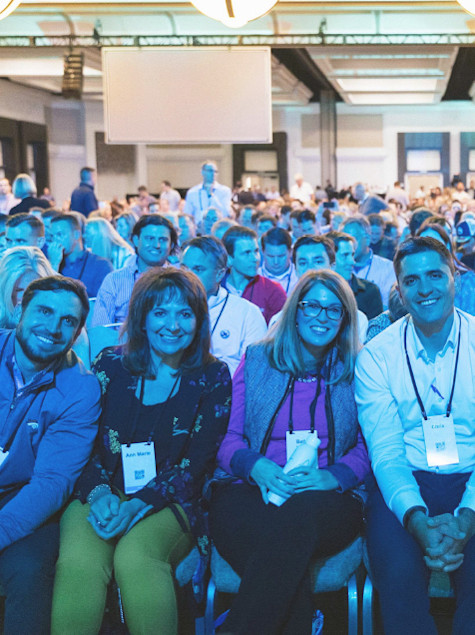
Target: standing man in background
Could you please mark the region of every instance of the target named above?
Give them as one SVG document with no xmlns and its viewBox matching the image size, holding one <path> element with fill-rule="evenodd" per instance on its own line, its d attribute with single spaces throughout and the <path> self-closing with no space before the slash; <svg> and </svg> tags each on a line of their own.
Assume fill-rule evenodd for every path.
<svg viewBox="0 0 475 635">
<path fill-rule="evenodd" d="M 96 182 L 96 172 L 93 168 L 85 167 L 80 170 L 80 184 L 72 193 L 70 207 L 71 211 L 76 211 L 81 213 L 86 217 L 93 211 L 98 209 L 98 202 L 94 190 Z"/>
<path fill-rule="evenodd" d="M 172 188 L 170 181 L 164 180 L 161 184 L 161 188 L 160 201 L 167 201 L 169 206 L 169 210 L 173 212 L 177 212 L 179 208 L 181 197 L 178 191 Z"/>
<path fill-rule="evenodd" d="M 217 182 L 215 178 L 218 171 L 217 165 L 211 161 L 207 161 L 202 164 L 201 173 L 203 177 L 203 182 L 190 188 L 187 193 L 184 212 L 193 216 L 197 226 L 202 219 L 204 214 L 209 207 L 216 207 L 224 217 L 230 216 L 230 209 L 232 192 L 230 188 Z"/>
<path fill-rule="evenodd" d="M 310 183 L 304 181 L 303 175 L 298 173 L 299 174 L 295 174 L 295 184 L 292 185 L 290 189 L 290 196 L 292 199 L 300 201 L 304 205 L 315 201 L 315 196 L 313 188 Z"/>
</svg>

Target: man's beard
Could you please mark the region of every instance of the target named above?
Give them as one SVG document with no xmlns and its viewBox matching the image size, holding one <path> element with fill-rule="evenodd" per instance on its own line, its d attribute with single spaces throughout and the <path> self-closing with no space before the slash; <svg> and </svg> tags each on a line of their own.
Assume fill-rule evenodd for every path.
<svg viewBox="0 0 475 635">
<path fill-rule="evenodd" d="M 70 346 L 64 346 L 62 350 L 57 349 L 48 354 L 35 349 L 24 335 L 20 323 L 16 329 L 16 338 L 26 357 L 32 362 L 46 366 L 55 360 L 63 356 L 70 348 Z"/>
</svg>

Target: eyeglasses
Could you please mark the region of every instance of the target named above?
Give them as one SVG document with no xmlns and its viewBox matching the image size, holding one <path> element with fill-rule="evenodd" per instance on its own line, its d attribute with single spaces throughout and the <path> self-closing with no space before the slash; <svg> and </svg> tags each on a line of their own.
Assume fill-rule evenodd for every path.
<svg viewBox="0 0 475 635">
<path fill-rule="evenodd" d="M 323 311 L 328 319 L 334 321 L 339 321 L 343 317 L 344 311 L 342 307 L 333 305 L 333 306 L 324 307 L 320 303 L 313 301 L 301 301 L 297 304 L 302 311 L 305 317 L 310 318 L 314 318 L 319 317 L 322 312 Z"/>
</svg>

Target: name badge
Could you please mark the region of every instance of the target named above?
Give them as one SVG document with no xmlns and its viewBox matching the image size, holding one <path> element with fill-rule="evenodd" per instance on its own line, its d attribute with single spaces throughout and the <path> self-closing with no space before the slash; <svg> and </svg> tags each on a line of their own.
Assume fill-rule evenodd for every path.
<svg viewBox="0 0 475 635">
<path fill-rule="evenodd" d="M 141 489 L 156 476 L 156 464 L 154 443 L 141 442 L 143 443 L 132 443 L 128 447 L 126 443 L 121 445 L 122 461 L 125 494 L 132 494 Z"/>
<path fill-rule="evenodd" d="M 3 452 L 3 448 L 0 448 L 0 468 L 8 456 L 9 454 L 8 450 L 7 452 Z"/>
<path fill-rule="evenodd" d="M 442 414 L 428 417 L 428 419 L 422 421 L 426 450 L 427 462 L 429 467 L 443 466 L 459 463 L 459 459 L 455 434 L 454 423 L 452 415 L 448 417 Z"/>
<path fill-rule="evenodd" d="M 288 461 L 298 446 L 303 443 L 307 440 L 308 436 L 312 434 L 310 430 L 300 430 L 296 431 L 294 430 L 291 434 L 289 430 L 286 433 L 286 460 Z M 313 434 L 317 434 L 316 430 Z M 319 467 L 316 464 L 315 467 Z"/>
</svg>

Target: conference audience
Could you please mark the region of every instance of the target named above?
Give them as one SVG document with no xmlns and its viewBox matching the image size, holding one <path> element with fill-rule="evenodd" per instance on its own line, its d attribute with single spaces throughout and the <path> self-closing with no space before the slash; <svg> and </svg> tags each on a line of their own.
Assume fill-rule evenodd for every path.
<svg viewBox="0 0 475 635">
<path fill-rule="evenodd" d="M 0 181 L 0 328 L 21 329 L 21 303 L 27 285 L 56 272 L 83 281 L 95 303 L 89 339 L 84 328 L 74 335 L 73 349 L 88 369 L 91 356 L 120 340 L 124 346 L 101 352 L 93 367 L 102 384 L 104 411 L 95 450 L 63 517 L 52 631 L 100 632 L 107 586 L 113 572 L 120 586 L 129 632 L 177 633 L 178 620 L 172 570 L 196 543 L 204 556 L 210 540 L 202 511 L 201 488 L 215 466 L 214 456 L 227 424 L 232 375 L 234 382 L 230 428 L 217 458 L 227 477 L 214 490 L 210 514 L 212 537 L 219 550 L 242 577 L 241 590 L 220 633 L 311 633 L 312 623 L 308 568 L 313 558 L 343 549 L 361 530 L 360 485 L 369 468 L 357 422 L 353 391 L 354 358 L 362 343 L 359 404 L 366 434 L 373 435 L 368 417 L 377 406 L 373 384 L 396 354 L 399 340 L 388 340 L 407 323 L 420 338 L 430 367 L 432 339 L 424 330 L 438 301 L 452 302 L 463 321 L 475 313 L 475 209 L 474 191 L 455 179 L 451 187 L 405 191 L 399 182 L 387 190 L 358 182 L 339 191 L 329 183 L 315 189 L 300 175 L 292 190 L 263 195 L 259 185 L 236 186 L 234 192 L 216 181 L 217 165 L 208 160 L 201 166 L 202 181 L 183 197 L 163 178 L 159 202 L 141 185 L 139 194 L 97 203 L 95 169 L 84 168 L 67 213 L 49 207 L 50 202 L 36 197 L 36 185 L 28 174 L 18 174 L 11 189 L 7 178 Z M 461 599 L 470 596 L 460 579 L 469 579 L 472 523 L 468 512 L 441 522 L 434 501 L 425 502 L 426 475 L 413 474 L 424 502 L 402 520 L 425 556 L 428 570 L 453 570 Z M 388 558 L 379 559 L 379 528 L 390 525 L 385 508 L 373 499 L 370 508 L 370 558 L 377 559 L 375 582 L 380 589 L 386 633 L 412 632 L 406 622 L 392 613 L 403 609 L 406 595 L 390 600 L 384 588 L 392 573 Z M 282 471 L 293 447 L 294 435 L 313 441 L 319 435 L 318 468 Z M 442 296 L 434 294 L 440 286 L 424 266 L 438 255 L 450 283 Z M 28 338 L 59 344 L 64 326 L 33 327 Z M 438 546 L 426 546 L 420 507 L 436 519 Z M 372 438 L 367 437 L 379 487 L 387 499 L 387 483 Z M 397 371 L 388 378 L 389 392 L 399 395 L 406 377 Z M 454 537 L 455 523 L 466 532 L 463 565 L 461 543 Z M 137 468 L 132 455 L 139 445 L 148 459 Z M 420 616 L 412 621 L 418 633 L 432 632 Z M 449 333 L 436 356 L 449 354 L 453 337 Z M 396 460 L 394 482 L 408 475 Z M 473 472 L 473 465 L 463 457 L 463 475 Z M 47 293 L 64 296 L 62 282 Z M 369 353 L 372 358 L 371 377 L 364 375 Z M 455 624 L 460 628 L 462 611 L 459 599 Z M 286 500 L 281 507 L 265 501 L 279 497 Z M 45 603 L 39 610 L 41 624 L 46 624 Z M 416 597 L 426 606 L 427 600 L 418 587 Z M 427 403 L 432 404 L 436 393 L 431 385 Z M 388 498 L 388 513 L 400 513 Z M 436 374 L 432 384 L 441 392 Z M 381 459 L 393 464 L 393 454 Z M 466 403 L 474 401 L 465 389 Z"/>
</svg>

